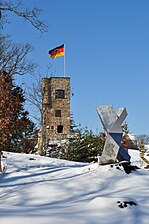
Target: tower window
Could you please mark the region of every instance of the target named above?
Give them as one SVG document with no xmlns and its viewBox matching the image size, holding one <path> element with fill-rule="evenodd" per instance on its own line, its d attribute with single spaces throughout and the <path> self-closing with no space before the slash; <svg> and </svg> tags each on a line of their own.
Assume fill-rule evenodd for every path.
<svg viewBox="0 0 149 224">
<path fill-rule="evenodd" d="M 55 117 L 61 117 L 61 110 L 55 110 Z"/>
<path fill-rule="evenodd" d="M 64 99 L 65 97 L 65 90 L 64 90 L 59 89 L 55 91 L 55 98 L 58 99 Z"/>
<path fill-rule="evenodd" d="M 58 125 L 57 128 L 57 133 L 63 133 L 63 125 Z"/>
</svg>

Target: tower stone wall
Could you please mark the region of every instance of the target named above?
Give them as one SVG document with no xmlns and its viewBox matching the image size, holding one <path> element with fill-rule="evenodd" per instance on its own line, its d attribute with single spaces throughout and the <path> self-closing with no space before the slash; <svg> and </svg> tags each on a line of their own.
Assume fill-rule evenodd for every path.
<svg viewBox="0 0 149 224">
<path fill-rule="evenodd" d="M 62 77 L 52 77 L 50 78 L 43 78 L 42 81 L 42 113 L 43 111 L 42 120 L 42 138 L 44 143 L 45 143 L 49 141 L 66 139 L 68 134 L 70 130 L 70 78 Z"/>
</svg>

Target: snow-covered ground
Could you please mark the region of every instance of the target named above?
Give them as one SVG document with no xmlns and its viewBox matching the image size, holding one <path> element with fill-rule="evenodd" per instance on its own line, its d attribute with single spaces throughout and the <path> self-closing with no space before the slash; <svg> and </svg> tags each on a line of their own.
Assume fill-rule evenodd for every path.
<svg viewBox="0 0 149 224">
<path fill-rule="evenodd" d="M 129 174 L 126 174 L 121 166 L 117 165 L 111 166 L 112 165 L 99 166 L 96 164 L 89 164 L 79 163 L 38 156 L 38 155 L 15 154 L 13 153 L 4 152 L 3 164 L 5 165 L 6 169 L 5 173 L 0 174 L 0 224 L 87 224 L 133 224 L 137 223 L 142 224 L 149 224 L 149 171 L 143 168 L 143 163 L 140 158 L 138 150 L 129 150 L 132 157 L 132 164 L 142 168 Z"/>
</svg>

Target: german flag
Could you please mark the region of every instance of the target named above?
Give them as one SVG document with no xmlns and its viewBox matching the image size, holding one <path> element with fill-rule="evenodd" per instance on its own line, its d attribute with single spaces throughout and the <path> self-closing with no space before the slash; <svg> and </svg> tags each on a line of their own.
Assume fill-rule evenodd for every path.
<svg viewBox="0 0 149 224">
<path fill-rule="evenodd" d="M 61 56 L 64 56 L 64 45 L 65 44 L 61 45 L 49 51 L 50 57 L 51 58 L 53 59 Z"/>
</svg>

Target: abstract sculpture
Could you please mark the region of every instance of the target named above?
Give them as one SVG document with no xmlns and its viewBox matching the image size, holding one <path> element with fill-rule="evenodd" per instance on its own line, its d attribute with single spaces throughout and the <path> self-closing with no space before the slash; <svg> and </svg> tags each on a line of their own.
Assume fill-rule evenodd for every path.
<svg viewBox="0 0 149 224">
<path fill-rule="evenodd" d="M 103 125 L 104 129 L 106 133 L 106 140 L 102 154 L 100 158 L 100 164 L 107 164 L 114 163 L 117 161 L 115 160 L 122 161 L 130 161 L 130 157 L 128 153 L 126 151 L 121 145 L 122 137 L 123 134 L 122 129 L 122 124 L 127 115 L 127 112 L 125 108 L 118 108 L 118 110 L 116 112 L 114 111 L 112 106 L 110 105 L 106 105 L 102 106 L 98 106 L 97 108 L 97 111 Z"/>
</svg>

